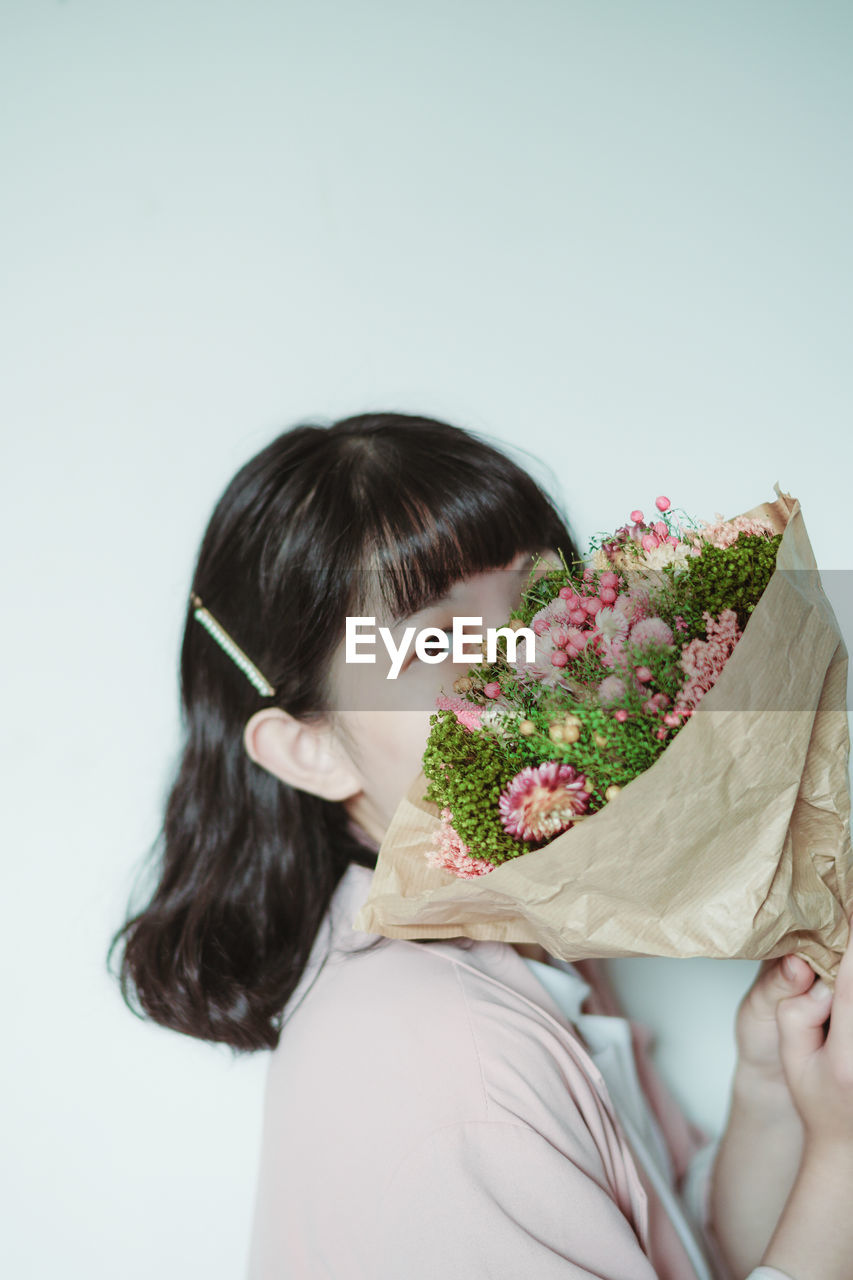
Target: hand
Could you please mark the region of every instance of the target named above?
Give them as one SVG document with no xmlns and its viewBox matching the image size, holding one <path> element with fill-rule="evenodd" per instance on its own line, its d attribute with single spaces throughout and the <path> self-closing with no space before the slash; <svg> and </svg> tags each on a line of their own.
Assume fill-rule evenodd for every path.
<svg viewBox="0 0 853 1280">
<path fill-rule="evenodd" d="M 838 968 L 834 990 L 819 979 L 806 996 L 782 1000 L 778 1010 L 781 1058 L 790 1093 L 804 1126 L 808 1151 L 837 1153 L 850 1169 L 853 1164 L 853 925 L 852 921 L 847 945 Z"/>
<path fill-rule="evenodd" d="M 737 1056 L 736 1076 L 744 1090 L 751 1091 L 780 1112 L 787 1110 L 796 1113 L 782 1066 L 777 1011 L 781 1000 L 802 995 L 813 985 L 816 975 L 809 965 L 799 957 L 791 954 L 763 961 L 755 980 L 738 1007 L 735 1025 Z"/>
</svg>

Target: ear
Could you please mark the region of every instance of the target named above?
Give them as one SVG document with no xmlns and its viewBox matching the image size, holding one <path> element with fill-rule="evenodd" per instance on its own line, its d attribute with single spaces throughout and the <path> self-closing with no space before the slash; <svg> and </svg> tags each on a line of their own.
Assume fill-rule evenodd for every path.
<svg viewBox="0 0 853 1280">
<path fill-rule="evenodd" d="M 263 708 L 251 717 L 244 729 L 244 746 L 250 758 L 262 767 L 291 786 L 332 801 L 344 800 L 363 790 L 362 779 L 328 722 L 307 723 L 299 720 L 279 708 Z"/>
</svg>

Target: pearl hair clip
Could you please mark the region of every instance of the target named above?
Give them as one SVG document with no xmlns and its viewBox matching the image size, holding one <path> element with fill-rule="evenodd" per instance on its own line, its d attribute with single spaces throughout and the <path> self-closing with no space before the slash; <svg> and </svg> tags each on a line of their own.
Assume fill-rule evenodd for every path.
<svg viewBox="0 0 853 1280">
<path fill-rule="evenodd" d="M 194 607 L 194 616 L 242 671 L 258 691 L 264 696 L 272 696 L 275 691 L 256 666 L 203 605 L 202 598 L 191 592 L 191 600 Z"/>
</svg>

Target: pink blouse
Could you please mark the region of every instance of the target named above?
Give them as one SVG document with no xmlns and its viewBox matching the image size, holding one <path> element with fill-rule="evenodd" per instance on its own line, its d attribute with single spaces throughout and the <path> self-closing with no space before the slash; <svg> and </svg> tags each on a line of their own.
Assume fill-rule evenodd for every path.
<svg viewBox="0 0 853 1280">
<path fill-rule="evenodd" d="M 352 862 L 338 885 L 299 985 L 288 1004 L 281 1038 L 269 1061 L 247 1280 L 531 1280 L 702 1280 L 642 1162 L 637 1160 L 603 1077 L 578 1029 L 510 944 L 456 939 L 419 942 L 387 938 L 363 956 L 357 952 L 376 936 L 354 931 L 350 925 L 367 896 L 372 871 Z M 648 1057 L 649 1030 L 629 1019 L 638 1079 L 667 1146 L 676 1194 L 712 1139 L 685 1117 Z M 584 960 L 572 966 L 590 987 L 584 1012 L 625 1017 L 598 961 Z M 734 1280 L 720 1257 L 708 1217 L 707 1182 L 701 1195 L 703 1240 L 715 1280 Z M 758 1266 L 745 1280 L 791 1280 L 778 1269 Z"/>
</svg>

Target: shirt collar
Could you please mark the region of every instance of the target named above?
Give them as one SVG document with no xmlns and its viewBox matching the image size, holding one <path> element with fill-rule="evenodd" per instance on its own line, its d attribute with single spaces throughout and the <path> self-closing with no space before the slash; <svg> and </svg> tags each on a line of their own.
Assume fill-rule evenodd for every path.
<svg viewBox="0 0 853 1280">
<path fill-rule="evenodd" d="M 591 991 L 591 987 L 581 976 L 577 969 L 569 962 L 553 957 L 548 964 L 533 959 L 525 958 L 527 964 L 566 1016 L 574 1022 L 583 1015 L 581 1007 Z"/>
</svg>

